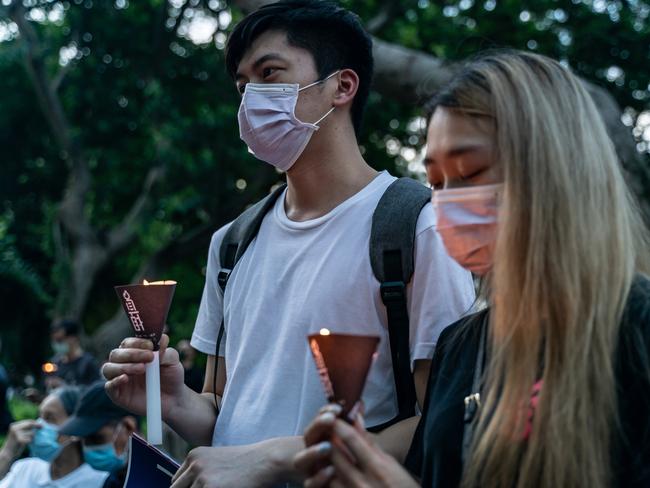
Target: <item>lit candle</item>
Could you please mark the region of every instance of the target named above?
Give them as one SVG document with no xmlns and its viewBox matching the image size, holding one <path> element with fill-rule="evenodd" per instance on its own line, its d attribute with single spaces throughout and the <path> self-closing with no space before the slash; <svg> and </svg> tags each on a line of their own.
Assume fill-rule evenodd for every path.
<svg viewBox="0 0 650 488">
<path fill-rule="evenodd" d="M 380 340 L 378 336 L 368 336 L 333 333 L 328 329 L 322 328 L 319 333 L 308 336 L 308 343 L 328 402 L 337 402 L 343 407 L 341 417 L 347 419 L 348 414 L 361 397 L 367 375 L 376 354 L 377 346 Z"/>
<path fill-rule="evenodd" d="M 146 389 L 147 441 L 151 444 L 158 445 L 162 444 L 162 427 L 160 381 L 160 369 L 159 344 L 175 288 L 177 282 L 168 280 L 162 281 L 148 282 L 144 280 L 142 284 L 119 286 L 115 287 L 124 309 L 134 329 L 136 337 L 147 338 L 153 342 L 154 348 L 154 357 L 151 362 L 147 363 L 145 373 Z"/>
<path fill-rule="evenodd" d="M 159 351 L 154 351 L 154 357 L 152 361 L 146 364 L 145 375 L 146 383 L 146 405 L 147 427 L 147 439 L 150 444 L 157 445 L 162 445 L 162 424 L 161 403 L 160 380 L 160 370 Z"/>
</svg>

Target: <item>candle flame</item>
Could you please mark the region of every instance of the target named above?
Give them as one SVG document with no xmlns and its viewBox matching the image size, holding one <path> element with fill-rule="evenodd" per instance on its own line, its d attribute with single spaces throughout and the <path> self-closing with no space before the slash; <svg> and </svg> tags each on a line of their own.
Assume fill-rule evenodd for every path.
<svg viewBox="0 0 650 488">
<path fill-rule="evenodd" d="M 177 284 L 177 282 L 172 280 L 163 280 L 150 282 L 145 279 L 143 281 L 143 285 L 147 286 L 150 285 L 173 285 Z"/>
<path fill-rule="evenodd" d="M 329 329 L 325 328 L 323 328 L 319 330 L 320 335 L 326 336 L 330 335 L 330 333 Z"/>
<path fill-rule="evenodd" d="M 42 371 L 45 373 L 49 374 L 54 372 L 58 369 L 55 363 L 47 362 L 42 365 Z"/>
</svg>

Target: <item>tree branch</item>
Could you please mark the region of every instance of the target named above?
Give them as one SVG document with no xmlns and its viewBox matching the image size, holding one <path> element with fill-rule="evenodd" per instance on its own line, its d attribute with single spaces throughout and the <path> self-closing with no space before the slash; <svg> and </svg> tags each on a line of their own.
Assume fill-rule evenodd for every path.
<svg viewBox="0 0 650 488">
<path fill-rule="evenodd" d="M 84 311 L 96 274 L 117 251 L 127 245 L 135 236 L 136 223 L 142 216 L 149 200 L 152 187 L 164 174 L 161 165 L 153 167 L 146 176 L 140 195 L 136 199 L 121 224 L 109 233 L 107 243 L 102 243 L 85 212 L 86 197 L 91 185 L 92 177 L 87 162 L 72 136 L 72 132 L 57 91 L 66 71 L 62 69 L 51 81 L 46 69 L 45 53 L 34 26 L 26 17 L 27 11 L 21 2 L 15 2 L 9 9 L 9 15 L 18 26 L 23 47 L 25 67 L 29 75 L 41 109 L 59 148 L 70 166 L 69 176 L 59 208 L 57 231 L 63 230 L 70 238 L 69 243 L 61 231 L 56 239 L 57 248 L 57 261 L 69 267 L 70 281 L 67 291 L 61 291 L 57 305 L 59 312 L 65 311 L 66 315 L 79 318 Z M 165 144 L 160 143 L 159 154 L 163 152 Z M 68 253 L 72 246 L 73 254 Z"/>
<path fill-rule="evenodd" d="M 63 80 L 70 70 L 74 65 L 73 60 L 69 60 L 66 65 L 62 66 L 57 73 L 51 83 L 53 93 L 57 93 Z M 79 44 L 79 32 L 78 30 L 76 30 L 71 41 L 77 45 Z"/>
<path fill-rule="evenodd" d="M 155 166 L 150 169 L 147 174 L 140 193 L 127 213 L 125 217 L 119 225 L 109 232 L 107 242 L 107 251 L 109 255 L 113 255 L 118 252 L 130 243 L 134 238 L 136 234 L 136 224 L 143 214 L 149 202 L 152 188 L 159 181 L 164 177 L 165 169 L 161 166 Z"/>
<path fill-rule="evenodd" d="M 92 229 L 84 213 L 84 207 L 85 197 L 89 189 L 91 180 L 90 173 L 86 162 L 71 135 L 71 131 L 60 100 L 56 92 L 54 83 L 49 80 L 43 57 L 43 48 L 34 28 L 26 18 L 26 11 L 21 2 L 14 2 L 9 10 L 10 17 L 18 26 L 24 49 L 24 63 L 33 85 L 40 107 L 61 152 L 71 165 L 71 170 L 68 181 L 59 210 L 59 217 L 67 232 L 79 239 L 90 240 L 94 239 Z"/>
<path fill-rule="evenodd" d="M 385 27 L 390 21 L 390 20 L 396 16 L 397 12 L 404 9 L 404 2 L 397 2 L 393 0 L 385 0 L 382 4 L 377 14 L 366 22 L 366 28 L 369 33 L 375 35 Z"/>
<path fill-rule="evenodd" d="M 52 81 L 52 90 L 57 93 L 59 88 L 62 82 L 69 71 L 73 63 L 74 62 L 70 61 L 66 65 L 61 67 L 57 73 Z"/>
<path fill-rule="evenodd" d="M 276 173 L 270 169 L 260 173 L 259 178 L 251 182 L 246 191 L 224 201 L 224 205 L 219 206 L 208 221 L 185 232 L 179 237 L 165 244 L 152 255 L 148 259 L 133 276 L 131 283 L 140 282 L 144 279 L 160 279 L 162 274 L 169 265 L 189 256 L 194 256 L 198 253 L 206 255 L 210 238 L 214 231 L 237 216 L 246 203 L 259 196 L 279 181 Z M 121 307 L 117 307 L 115 314 L 98 328 L 91 340 L 86 347 L 96 353 L 98 357 L 103 357 L 125 337 L 131 334 L 131 327 Z"/>
<path fill-rule="evenodd" d="M 24 62 L 31 79 L 42 109 L 58 144 L 61 150 L 68 151 L 71 145 L 67 121 L 63 112 L 60 102 L 51 89 L 52 85 L 46 72 L 43 57 L 43 48 L 34 28 L 26 18 L 26 9 L 19 3 L 14 3 L 9 12 L 11 19 L 17 24 L 24 48 Z"/>
<path fill-rule="evenodd" d="M 373 88 L 384 95 L 406 104 L 422 104 L 437 90 L 447 82 L 453 74 L 453 68 L 435 57 L 425 53 L 373 38 L 373 53 L 375 61 Z"/>
</svg>

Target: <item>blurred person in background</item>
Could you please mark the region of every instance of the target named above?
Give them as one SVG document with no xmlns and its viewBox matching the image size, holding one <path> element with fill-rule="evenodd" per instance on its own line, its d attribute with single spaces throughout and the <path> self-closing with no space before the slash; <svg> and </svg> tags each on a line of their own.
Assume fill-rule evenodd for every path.
<svg viewBox="0 0 650 488">
<path fill-rule="evenodd" d="M 82 326 L 75 320 L 61 320 L 53 324 L 51 328 L 51 345 L 55 355 L 53 359 L 54 367 L 51 375 L 45 380 L 49 388 L 63 384 L 74 385 L 88 385 L 100 379 L 99 368 L 95 359 L 92 355 L 81 348 L 79 336 Z"/>
<path fill-rule="evenodd" d="M 84 463 L 81 441 L 58 432 L 60 427 L 74 411 L 80 396 L 79 390 L 74 387 L 63 387 L 54 391 L 43 400 L 39 408 L 39 418 L 35 420 L 25 420 L 12 423 L 5 443 L 0 451 L 0 488 L 31 488 L 41 486 L 61 488 L 98 488 L 102 486 L 110 474 L 96 470 Z M 31 457 L 17 460 L 27 448 Z"/>
<path fill-rule="evenodd" d="M 117 488 L 123 486 L 126 475 L 128 456 L 128 447 L 130 435 L 137 430 L 137 420 L 131 414 L 115 405 L 109 398 L 104 387 L 104 381 L 98 381 L 89 386 L 83 394 L 73 415 L 68 418 L 59 428 L 59 434 L 79 439 L 84 462 L 94 469 L 109 474 L 99 486 L 106 488 Z"/>
</svg>

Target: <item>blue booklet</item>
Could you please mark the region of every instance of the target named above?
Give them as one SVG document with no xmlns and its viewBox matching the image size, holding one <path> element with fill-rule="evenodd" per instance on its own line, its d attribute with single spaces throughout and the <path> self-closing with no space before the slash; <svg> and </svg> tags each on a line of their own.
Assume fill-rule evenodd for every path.
<svg viewBox="0 0 650 488">
<path fill-rule="evenodd" d="M 130 448 L 129 463 L 124 488 L 169 488 L 173 476 L 180 466 L 179 463 L 159 449 L 150 444 L 144 439 L 136 434 L 133 434 L 130 439 Z"/>
</svg>

